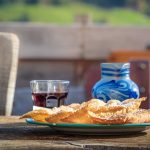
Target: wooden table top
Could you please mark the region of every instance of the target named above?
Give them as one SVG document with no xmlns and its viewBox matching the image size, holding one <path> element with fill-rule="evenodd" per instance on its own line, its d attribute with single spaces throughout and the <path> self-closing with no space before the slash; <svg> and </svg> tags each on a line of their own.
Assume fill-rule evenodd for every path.
<svg viewBox="0 0 150 150">
<path fill-rule="evenodd" d="M 0 150 L 9 150 L 7 149 L 16 150 L 26 150 L 28 149 L 33 150 L 37 149 L 38 150 L 48 150 L 52 149 L 56 150 L 59 149 L 64 150 L 62 149 L 69 150 L 76 150 L 80 149 L 87 150 L 99 150 L 97 149 L 106 150 L 135 150 L 133 149 L 142 150 L 149 150 L 150 148 L 150 130 L 147 130 L 144 132 L 139 133 L 130 135 L 120 135 L 116 136 L 112 135 L 110 136 L 102 135 L 92 136 L 82 135 L 65 135 L 57 133 L 53 131 L 48 127 L 42 126 L 30 125 L 25 123 L 25 120 L 23 120 L 17 119 L 20 117 L 13 116 L 9 117 L 1 116 L 0 119 Z"/>
</svg>

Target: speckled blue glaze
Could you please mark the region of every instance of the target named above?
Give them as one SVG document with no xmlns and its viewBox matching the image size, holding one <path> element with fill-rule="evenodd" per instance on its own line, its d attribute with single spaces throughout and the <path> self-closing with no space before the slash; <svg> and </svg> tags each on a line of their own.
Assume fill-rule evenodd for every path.
<svg viewBox="0 0 150 150">
<path fill-rule="evenodd" d="M 103 100 L 107 102 L 108 100 L 113 99 L 117 99 L 122 101 L 129 98 L 139 98 L 139 89 L 137 85 L 130 79 L 130 74 L 129 76 L 130 70 L 130 63 L 102 63 L 101 66 L 101 80 L 96 83 L 93 88 L 92 93 L 93 98 L 95 98 Z"/>
</svg>

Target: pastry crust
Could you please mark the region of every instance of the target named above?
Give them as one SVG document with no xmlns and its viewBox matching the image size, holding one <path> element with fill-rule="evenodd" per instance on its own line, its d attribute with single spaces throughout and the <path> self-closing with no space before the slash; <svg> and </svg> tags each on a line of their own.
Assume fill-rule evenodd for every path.
<svg viewBox="0 0 150 150">
<path fill-rule="evenodd" d="M 68 113 L 74 111 L 79 108 L 80 104 L 75 103 L 67 106 L 63 106 L 63 105 L 59 107 L 55 107 L 51 109 L 47 108 L 41 108 L 43 107 L 39 108 L 41 109 L 35 110 L 28 112 L 20 117 L 20 119 L 27 118 L 31 118 L 35 120 L 36 121 L 43 122 L 47 122 L 48 119 L 46 118 L 52 118 L 48 120 L 50 121 L 48 122 L 60 122 L 59 119 L 67 116 L 70 114 Z"/>
<path fill-rule="evenodd" d="M 36 121 L 54 123 L 70 123 L 91 124 L 120 124 L 135 123 L 139 123 L 150 122 L 150 110 L 140 109 L 139 108 L 141 104 L 142 101 L 146 100 L 146 96 L 138 99 L 128 99 L 121 102 L 118 100 L 111 100 L 106 103 L 101 100 L 97 99 L 92 99 L 88 101 L 81 104 L 74 103 L 70 105 L 66 106 L 55 107 L 51 109 L 46 108 L 42 108 L 38 110 L 34 110 L 27 113 L 21 116 L 20 118 L 31 118 L 35 120 Z"/>
<path fill-rule="evenodd" d="M 89 101 L 85 102 L 81 104 L 80 108 L 71 114 L 67 117 L 61 120 L 64 122 L 69 123 L 78 123 L 82 124 L 84 123 L 91 124 L 93 123 L 93 119 L 89 116 L 88 111 L 90 111 L 95 112 L 99 110 L 101 106 L 105 106 L 106 104 L 106 103 L 100 100 L 96 99 L 92 99 Z"/>
<path fill-rule="evenodd" d="M 133 113 L 121 114 L 114 114 L 110 116 L 99 116 L 95 114 L 92 112 L 88 111 L 88 113 L 92 118 L 96 124 L 124 124 L 135 123 L 135 124 L 139 123 L 143 123 L 150 122 L 150 110 L 142 109 L 140 109 Z"/>
<path fill-rule="evenodd" d="M 27 118 L 31 118 L 35 120 L 36 121 L 42 122 L 46 122 L 45 118 L 51 115 L 52 113 L 53 112 L 49 109 L 45 108 L 42 108 L 38 110 L 34 110 L 27 113 L 21 116 L 20 119 Z"/>
<path fill-rule="evenodd" d="M 99 110 L 95 113 L 98 114 L 105 113 L 109 113 L 116 114 L 114 113 L 121 114 L 123 113 L 124 114 L 131 112 L 135 112 L 138 108 L 139 110 L 139 108 L 141 104 L 141 102 L 146 100 L 146 97 L 141 97 L 143 98 L 135 99 L 128 99 L 122 102 L 118 102 L 118 100 L 111 100 L 107 102 L 107 104 L 98 109 Z"/>
<path fill-rule="evenodd" d="M 99 115 L 102 116 L 110 116 L 114 114 L 125 114 L 131 112 L 136 112 L 139 107 L 142 101 L 143 101 L 147 98 L 141 98 L 139 99 L 129 99 L 124 101 L 124 103 L 123 103 L 118 100 L 111 100 L 106 103 L 102 101 L 97 99 L 93 99 L 87 102 L 81 104 L 80 108 L 76 111 L 69 115 L 65 118 L 61 120 L 62 122 L 71 123 L 86 123 L 90 124 L 94 123 L 94 121 L 88 113 L 88 111 L 94 112 L 94 113 Z"/>
<path fill-rule="evenodd" d="M 60 109 L 59 109 L 51 115 L 50 115 L 44 119 L 47 120 L 45 121 L 52 123 L 60 123 L 63 121 L 61 120 L 67 117 L 71 114 L 73 113 L 71 112 L 73 112 L 77 109 L 75 105 L 74 106 L 72 105 L 71 107 L 67 106 L 69 107 L 65 106 L 60 107 Z"/>
</svg>

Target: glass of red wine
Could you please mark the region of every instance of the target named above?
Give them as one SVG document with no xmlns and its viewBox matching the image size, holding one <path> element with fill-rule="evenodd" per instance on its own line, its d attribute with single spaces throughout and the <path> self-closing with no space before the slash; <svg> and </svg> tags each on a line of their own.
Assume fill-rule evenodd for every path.
<svg viewBox="0 0 150 150">
<path fill-rule="evenodd" d="M 32 93 L 33 105 L 33 110 L 38 109 L 40 107 L 44 107 L 49 108 L 58 107 L 65 104 L 65 100 L 67 97 L 69 89 L 69 84 L 70 82 L 66 80 L 33 80 L 29 82 L 31 83 L 30 84 Z"/>
</svg>

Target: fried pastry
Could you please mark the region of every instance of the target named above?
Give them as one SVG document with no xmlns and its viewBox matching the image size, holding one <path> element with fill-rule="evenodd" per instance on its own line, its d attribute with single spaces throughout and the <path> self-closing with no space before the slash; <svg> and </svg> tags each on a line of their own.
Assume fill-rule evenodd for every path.
<svg viewBox="0 0 150 150">
<path fill-rule="evenodd" d="M 93 123 L 93 121 L 90 117 L 87 112 L 86 106 L 80 108 L 79 109 L 72 113 L 67 117 L 63 119 L 62 118 L 62 122 L 71 123 L 82 123 L 80 124 L 85 123 Z"/>
<path fill-rule="evenodd" d="M 79 108 L 80 104 L 75 103 L 67 106 L 63 106 L 63 105 L 59 107 L 55 107 L 51 109 L 47 108 L 43 108 L 41 107 L 40 109 L 31 111 L 21 116 L 20 119 L 25 118 L 31 118 L 35 120 L 35 121 L 44 122 L 48 122 L 45 119 L 49 117 L 50 118 L 54 117 L 53 118 L 53 121 L 51 122 L 58 121 L 58 118 L 62 118 L 60 117 L 64 118 L 61 116 L 65 116 L 65 117 L 69 115 L 69 110 L 73 111 Z"/>
<path fill-rule="evenodd" d="M 53 114 L 48 116 L 48 117 L 45 118 L 46 121 L 52 123 L 60 123 L 63 121 L 61 120 L 67 117 L 75 111 L 76 107 L 75 104 L 73 107 L 73 104 L 70 108 L 69 106 L 67 107 L 68 106 L 59 107 L 62 109 L 58 109 L 58 111 L 54 113 Z"/>
<path fill-rule="evenodd" d="M 69 105 L 67 105 L 75 110 L 79 108 L 80 106 L 80 104 L 78 103 L 73 103 Z"/>
<path fill-rule="evenodd" d="M 64 122 L 71 123 L 81 123 L 79 124 L 85 123 L 89 124 L 93 123 L 93 121 L 90 116 L 89 117 L 88 110 L 89 110 L 93 112 L 95 112 L 102 106 L 106 105 L 106 103 L 100 100 L 96 99 L 93 99 L 87 102 L 82 103 L 79 109 L 74 112 L 67 117 L 61 120 Z"/>
<path fill-rule="evenodd" d="M 70 123 L 91 124 L 95 123 L 102 124 L 120 124 L 133 123 L 137 123 L 150 122 L 150 110 L 139 109 L 140 105 L 142 101 L 147 100 L 145 99 L 147 98 L 144 97 L 137 99 L 129 99 L 125 100 L 122 102 L 118 100 L 111 100 L 106 103 L 104 101 L 97 99 L 92 99 L 86 102 L 81 103 L 83 104 L 74 103 L 70 105 L 66 106 L 55 107 L 51 109 L 46 108 L 42 108 L 38 110 L 34 110 L 27 113 L 20 117 L 21 118 L 31 118 L 35 120 L 36 121 L 42 122 L 57 123 L 63 123 L 61 122 Z"/>
<path fill-rule="evenodd" d="M 107 104 L 99 108 L 95 113 L 98 114 L 106 115 L 107 117 L 107 114 L 111 114 L 109 115 L 116 114 L 125 114 L 130 112 L 134 112 L 138 110 L 140 106 L 141 102 L 146 100 L 146 97 L 141 97 L 143 98 L 135 99 L 128 99 L 122 102 L 120 102 L 117 100 L 111 100 L 107 102 Z"/>
<path fill-rule="evenodd" d="M 126 123 L 146 123 L 150 122 L 150 109 L 146 110 L 147 109 L 139 109 L 138 111 L 133 113 L 132 115 L 132 113 L 130 114 L 131 113 L 127 114 L 126 119 Z"/>
<path fill-rule="evenodd" d="M 107 103 L 107 105 L 112 106 L 117 105 L 121 105 L 121 101 L 117 100 L 109 100 Z"/>
<path fill-rule="evenodd" d="M 36 121 L 42 122 L 46 122 L 45 118 L 52 114 L 53 113 L 51 109 L 43 108 L 40 109 L 31 111 L 21 116 L 20 119 L 25 118 L 31 118 L 35 120 Z"/>
<path fill-rule="evenodd" d="M 150 122 L 150 110 L 140 109 L 141 110 L 137 110 L 136 112 L 124 114 L 114 114 L 110 116 L 99 116 L 96 114 L 92 112 L 88 111 L 88 113 L 93 120 L 94 123 L 99 124 L 121 124 L 136 123 L 143 123 Z"/>
<path fill-rule="evenodd" d="M 134 112 L 138 110 L 141 103 L 143 101 L 147 98 L 143 97 L 144 98 L 136 99 L 130 99 L 126 100 L 123 102 L 121 102 L 117 100 L 111 100 L 106 103 L 102 101 L 97 99 L 93 99 L 87 102 L 82 103 L 80 108 L 67 117 L 61 120 L 64 122 L 71 123 L 86 123 L 90 124 L 95 122 L 96 121 L 91 118 L 92 116 L 87 112 L 89 111 L 93 113 L 97 114 L 102 117 L 106 117 L 111 116 L 115 114 L 126 114 L 130 112 Z"/>
</svg>

